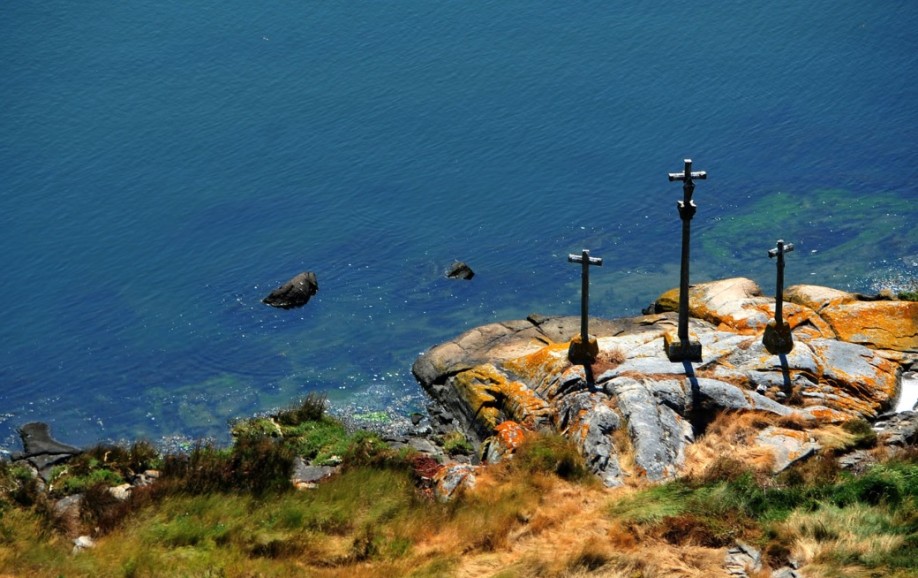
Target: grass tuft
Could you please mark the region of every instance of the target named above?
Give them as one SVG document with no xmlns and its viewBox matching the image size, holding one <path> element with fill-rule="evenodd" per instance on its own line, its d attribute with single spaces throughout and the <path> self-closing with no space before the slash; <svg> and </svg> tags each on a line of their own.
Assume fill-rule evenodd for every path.
<svg viewBox="0 0 918 578">
<path fill-rule="evenodd" d="M 509 463 L 514 475 L 541 474 L 549 473 L 555 475 L 564 480 L 584 483 L 594 480 L 584 460 L 570 440 L 557 433 L 542 433 L 530 437 L 517 449 Z"/>
<path fill-rule="evenodd" d="M 309 422 L 319 422 L 324 418 L 327 406 L 327 397 L 314 393 L 309 393 L 296 405 L 290 408 L 280 411 L 276 417 L 278 423 L 283 426 L 295 426 Z"/>
</svg>

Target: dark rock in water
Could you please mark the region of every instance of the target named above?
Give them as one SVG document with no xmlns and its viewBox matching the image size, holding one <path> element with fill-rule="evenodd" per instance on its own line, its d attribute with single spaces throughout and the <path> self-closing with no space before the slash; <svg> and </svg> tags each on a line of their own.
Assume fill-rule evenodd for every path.
<svg viewBox="0 0 918 578">
<path fill-rule="evenodd" d="M 447 278 L 457 279 L 470 280 L 475 276 L 473 271 L 465 262 L 456 261 L 451 266 L 447 274 Z"/>
<path fill-rule="evenodd" d="M 309 300 L 318 290 L 318 285 L 316 275 L 312 272 L 302 272 L 283 285 L 273 291 L 261 301 L 270 306 L 286 309 L 300 307 L 306 304 Z"/>
<path fill-rule="evenodd" d="M 13 461 L 24 460 L 33 466 L 45 482 L 50 481 L 51 468 L 56 465 L 68 461 L 74 456 L 83 453 L 81 449 L 56 441 L 51 437 L 48 424 L 37 422 L 24 425 L 19 431 L 24 450 L 21 454 L 13 454 Z"/>
<path fill-rule="evenodd" d="M 40 422 L 34 422 L 26 424 L 20 428 L 19 432 L 23 444 L 24 450 L 22 457 L 26 458 L 40 455 L 57 454 L 66 454 L 73 455 L 81 453 L 81 449 L 54 440 L 51 436 L 48 424 Z"/>
</svg>

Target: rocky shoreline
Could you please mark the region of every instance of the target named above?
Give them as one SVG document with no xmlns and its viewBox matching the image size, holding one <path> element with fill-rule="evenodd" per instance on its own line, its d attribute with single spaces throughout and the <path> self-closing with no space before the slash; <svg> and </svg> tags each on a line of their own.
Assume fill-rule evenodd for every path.
<svg viewBox="0 0 918 578">
<path fill-rule="evenodd" d="M 570 363 L 566 349 L 580 327 L 580 318 L 531 316 L 525 320 L 501 322 L 475 328 L 420 355 L 411 370 L 431 399 L 427 416 L 415 415 L 411 426 L 400 432 L 381 432 L 384 440 L 395 448 L 408 447 L 467 474 L 469 465 L 498 461 L 524 439 L 528 430 L 551 429 L 573 439 L 595 473 L 609 486 L 621 485 L 630 474 L 621 470 L 612 438 L 623 427 L 634 447 L 639 476 L 654 482 L 676 476 L 684 465 L 685 451 L 718 411 L 761 411 L 814 427 L 854 419 L 866 419 L 894 445 L 915 444 L 915 404 L 893 411 L 902 392 L 918 390 L 918 302 L 894 300 L 890 295 L 864 296 L 817 286 L 797 286 L 786 289 L 784 311 L 797 347 L 787 355 L 772 355 L 762 346 L 761 335 L 774 313 L 775 299 L 763 297 L 756 283 L 740 277 L 696 285 L 690 289 L 691 331 L 703 344 L 705 355 L 700 363 L 671 363 L 663 353 L 662 333 L 675 327 L 678 289 L 663 294 L 641 316 L 611 320 L 591 319 L 591 331 L 598 339 L 601 354 L 591 366 Z M 46 424 L 32 423 L 20 428 L 24 451 L 10 454 L 12 462 L 27 463 L 46 481 L 52 468 L 82 451 L 53 439 Z M 776 472 L 819 449 L 812 439 L 777 428 L 763 433 L 756 442 L 778 456 Z M 470 442 L 471 455 L 444 451 L 442 438 L 459 432 Z M 309 484 L 333 471 L 300 463 L 294 483 Z"/>
</svg>

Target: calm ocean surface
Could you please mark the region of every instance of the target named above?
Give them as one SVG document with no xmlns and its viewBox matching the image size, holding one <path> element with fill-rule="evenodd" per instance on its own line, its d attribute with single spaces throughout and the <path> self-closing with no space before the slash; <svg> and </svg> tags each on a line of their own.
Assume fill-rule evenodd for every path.
<svg viewBox="0 0 918 578">
<path fill-rule="evenodd" d="M 742 274 L 773 294 L 774 264 L 765 255 L 779 237 L 798 246 L 787 258 L 787 284 L 814 282 L 857 291 L 915 286 L 918 269 L 918 2 L 787 1 L 765 3 L 596 1 L 309 1 L 269 3 L 159 0 L 123 2 L 6 2 L 0 10 L 0 203 L 3 320 L 0 324 L 0 447 L 17 449 L 16 428 L 29 421 L 46 420 L 63 441 L 83 445 L 102 440 L 207 436 L 226 440 L 229 419 L 283 406 L 311 391 L 327 392 L 336 409 L 367 419 L 402 419 L 427 403 L 409 371 L 418 353 L 475 325 L 538 314 L 579 313 L 579 268 L 565 262 L 567 254 L 587 247 L 606 264 L 592 271 L 592 314 L 610 318 L 636 314 L 662 291 L 678 285 L 680 184 L 666 181 L 687 156 L 710 175 L 694 193 L 699 209 L 693 224 L 693 282 Z M 259 303 L 268 292 L 303 269 L 317 272 L 321 292 L 303 309 L 282 312 Z M 471 282 L 445 280 L 444 271 L 455 258 L 468 262 L 478 274 Z"/>
</svg>

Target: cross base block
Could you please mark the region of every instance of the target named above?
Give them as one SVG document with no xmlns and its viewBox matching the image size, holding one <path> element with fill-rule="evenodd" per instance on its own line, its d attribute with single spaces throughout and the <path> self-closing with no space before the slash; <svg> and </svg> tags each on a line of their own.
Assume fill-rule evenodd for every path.
<svg viewBox="0 0 918 578">
<path fill-rule="evenodd" d="M 793 349 L 794 345 L 790 326 L 785 323 L 779 324 L 775 319 L 771 319 L 766 327 L 763 337 L 762 342 L 768 352 L 774 355 L 790 353 Z"/>
<path fill-rule="evenodd" d="M 674 362 L 681 361 L 702 361 L 702 347 L 700 342 L 691 335 L 687 341 L 681 341 L 676 331 L 668 331 L 664 333 L 664 347 L 666 354 L 670 361 Z"/>
<path fill-rule="evenodd" d="M 571 340 L 568 353 L 569 360 L 573 363 L 580 364 L 592 364 L 598 356 L 599 351 L 598 342 L 596 337 L 588 335 L 585 343 L 582 336 L 578 334 Z"/>
</svg>

